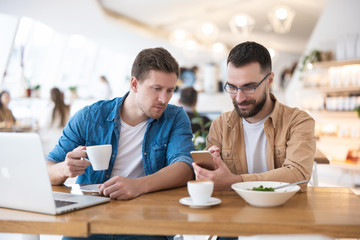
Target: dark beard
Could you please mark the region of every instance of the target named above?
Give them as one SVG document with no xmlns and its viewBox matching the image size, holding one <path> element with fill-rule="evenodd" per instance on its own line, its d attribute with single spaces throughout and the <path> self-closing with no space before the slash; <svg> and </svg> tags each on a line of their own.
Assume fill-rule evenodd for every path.
<svg viewBox="0 0 360 240">
<path fill-rule="evenodd" d="M 252 117 L 259 113 L 261 109 L 262 109 L 266 102 L 267 98 L 266 92 L 264 92 L 264 96 L 257 104 L 255 100 L 245 101 L 240 104 L 237 103 L 235 99 L 233 99 L 233 105 L 237 112 L 239 117 L 246 118 Z M 240 109 L 238 105 L 247 105 L 249 104 L 253 104 L 254 106 L 255 107 L 248 112 L 244 111 L 243 111 Z"/>
</svg>

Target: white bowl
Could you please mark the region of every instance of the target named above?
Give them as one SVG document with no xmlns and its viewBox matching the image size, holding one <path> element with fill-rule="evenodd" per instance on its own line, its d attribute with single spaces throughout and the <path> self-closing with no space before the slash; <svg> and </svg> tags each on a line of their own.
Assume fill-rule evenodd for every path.
<svg viewBox="0 0 360 240">
<path fill-rule="evenodd" d="M 258 191 L 250 190 L 254 187 L 258 187 L 262 185 L 264 187 L 276 187 L 281 185 L 288 184 L 284 182 L 260 181 L 253 181 L 251 182 L 240 182 L 231 185 L 232 189 L 236 191 L 246 202 L 253 206 L 260 207 L 274 207 L 283 205 L 286 201 L 290 199 L 294 194 L 300 190 L 300 188 L 298 185 L 286 187 L 273 191 L 275 192 L 263 191 Z"/>
</svg>

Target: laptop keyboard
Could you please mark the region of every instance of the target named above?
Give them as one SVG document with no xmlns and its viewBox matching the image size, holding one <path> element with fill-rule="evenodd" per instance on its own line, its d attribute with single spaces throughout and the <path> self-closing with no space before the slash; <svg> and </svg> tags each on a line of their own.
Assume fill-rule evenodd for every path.
<svg viewBox="0 0 360 240">
<path fill-rule="evenodd" d="M 70 205 L 78 203 L 76 202 L 67 201 L 61 200 L 55 200 L 56 208 L 67 206 Z"/>
</svg>

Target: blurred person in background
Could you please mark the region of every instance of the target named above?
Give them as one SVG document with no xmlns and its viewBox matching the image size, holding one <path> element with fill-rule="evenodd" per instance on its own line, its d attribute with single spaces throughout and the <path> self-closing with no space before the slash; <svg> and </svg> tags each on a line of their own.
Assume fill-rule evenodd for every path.
<svg viewBox="0 0 360 240">
<path fill-rule="evenodd" d="M 179 101 L 179 105 L 181 105 L 184 109 L 188 115 L 191 122 L 191 127 L 194 134 L 198 131 L 202 131 L 206 130 L 207 131 L 209 130 L 209 126 L 204 126 L 209 124 L 206 123 L 211 122 L 211 121 L 208 117 L 199 115 L 197 111 L 196 110 L 198 95 L 197 91 L 192 87 L 186 87 L 181 90 Z M 193 118 L 197 118 L 199 119 L 198 123 L 193 123 Z"/>
<path fill-rule="evenodd" d="M 47 114 L 40 123 L 40 133 L 43 145 L 43 151 L 46 156 L 54 147 L 57 144 L 58 140 L 62 134 L 62 130 L 68 122 L 70 114 L 70 106 L 64 103 L 64 94 L 57 88 L 55 87 L 50 90 L 50 97 L 51 101 L 48 106 Z"/>
<path fill-rule="evenodd" d="M 12 113 L 12 112 L 8 107 L 11 99 L 10 95 L 8 91 L 2 91 L 0 94 L 0 128 L 12 128 L 13 125 L 15 125 L 16 120 Z"/>
<path fill-rule="evenodd" d="M 179 78 L 181 79 L 182 83 L 181 87 L 193 87 L 196 81 L 196 72 L 198 71 L 198 67 L 196 66 L 191 67 L 193 68 L 186 68 L 182 67 L 180 70 L 180 74 Z"/>
<path fill-rule="evenodd" d="M 105 75 L 102 75 L 95 85 L 94 83 L 94 86 L 93 93 L 96 100 L 108 100 L 112 99 L 112 92 L 110 84 L 108 80 Z"/>
<path fill-rule="evenodd" d="M 282 90 L 285 90 L 290 82 L 294 72 L 297 66 L 297 62 L 295 62 L 290 68 L 286 68 L 282 71 L 280 79 L 280 86 Z"/>
</svg>

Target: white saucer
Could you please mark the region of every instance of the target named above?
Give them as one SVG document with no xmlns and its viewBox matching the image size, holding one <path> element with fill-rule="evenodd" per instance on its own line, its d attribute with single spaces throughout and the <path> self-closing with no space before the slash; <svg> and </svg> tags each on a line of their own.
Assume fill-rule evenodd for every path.
<svg viewBox="0 0 360 240">
<path fill-rule="evenodd" d="M 194 204 L 191 198 L 192 197 L 184 197 L 179 200 L 180 203 L 186 205 L 190 206 L 192 208 L 205 208 L 215 205 L 222 203 L 220 199 L 211 197 L 208 202 L 209 203 L 201 204 Z"/>
<path fill-rule="evenodd" d="M 101 184 L 90 184 L 86 185 L 81 185 L 80 187 L 80 191 L 85 192 L 94 192 L 99 193 L 99 188 L 97 187 Z"/>
</svg>

